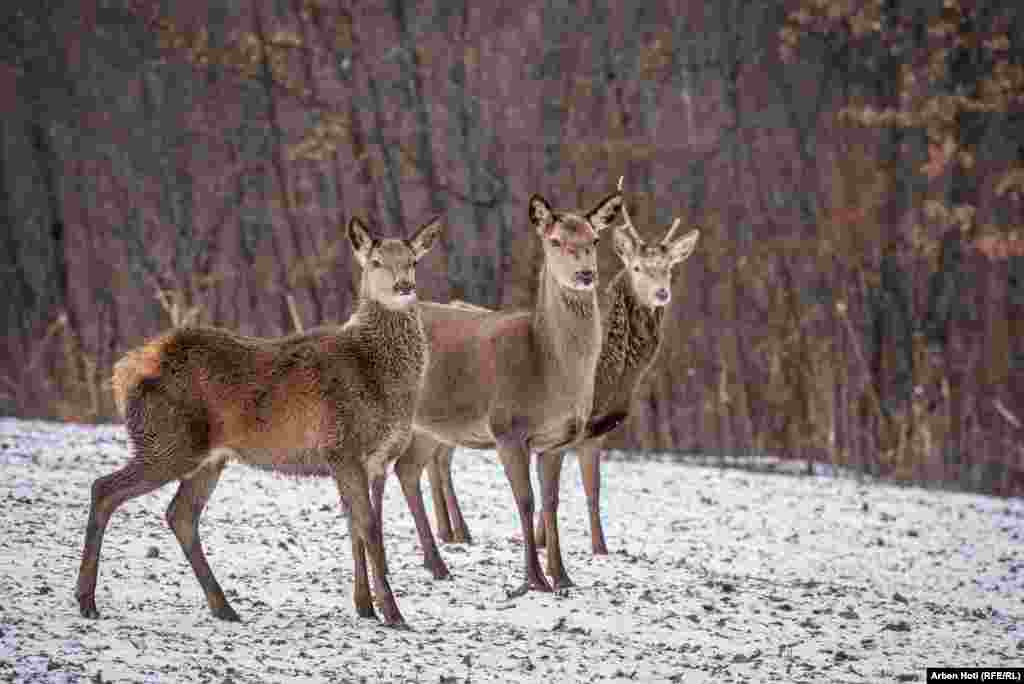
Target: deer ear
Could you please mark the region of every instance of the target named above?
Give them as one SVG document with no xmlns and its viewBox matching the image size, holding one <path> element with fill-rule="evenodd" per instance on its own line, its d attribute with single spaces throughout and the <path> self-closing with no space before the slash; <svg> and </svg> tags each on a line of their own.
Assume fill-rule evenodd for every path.
<svg viewBox="0 0 1024 684">
<path fill-rule="evenodd" d="M 373 240 L 368 230 L 362 222 L 354 216 L 350 221 L 347 228 L 347 234 L 348 238 L 358 262 L 364 266 L 368 257 L 373 244 Z"/>
<path fill-rule="evenodd" d="M 624 264 L 628 264 L 633 258 L 641 242 L 638 235 L 631 228 L 628 224 L 624 224 L 613 229 L 613 248 L 616 253 Z"/>
<path fill-rule="evenodd" d="M 442 232 L 442 223 L 440 217 L 436 217 L 429 222 L 418 229 L 408 243 L 414 254 L 414 258 L 418 261 L 421 257 L 431 250 L 440 237 Z"/>
<path fill-rule="evenodd" d="M 673 265 L 677 264 L 690 256 L 694 250 L 699 237 L 699 230 L 693 230 L 672 242 L 668 246 L 668 251 Z"/>
<path fill-rule="evenodd" d="M 616 192 L 602 200 L 587 216 L 588 219 L 596 231 L 600 232 L 611 226 L 611 224 L 623 215 L 622 211 L 624 203 L 624 199 L 620 192 Z"/>
<path fill-rule="evenodd" d="M 544 198 L 539 195 L 534 195 L 530 197 L 528 213 L 529 215 L 529 221 L 536 231 L 543 236 L 550 229 L 554 222 L 554 213 L 550 206 Z"/>
</svg>

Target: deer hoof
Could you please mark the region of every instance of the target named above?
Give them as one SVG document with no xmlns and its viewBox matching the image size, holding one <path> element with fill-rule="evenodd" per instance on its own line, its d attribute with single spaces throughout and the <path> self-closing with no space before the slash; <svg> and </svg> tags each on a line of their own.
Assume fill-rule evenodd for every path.
<svg viewBox="0 0 1024 684">
<path fill-rule="evenodd" d="M 376 619 L 376 613 L 374 609 L 371 604 L 371 606 L 357 606 L 356 609 L 357 614 L 360 618 L 369 619 Z"/>
<path fill-rule="evenodd" d="M 434 580 L 439 581 L 449 581 L 453 579 L 451 574 L 447 567 L 441 566 L 436 567 L 428 567 L 433 576 Z"/>
<path fill-rule="evenodd" d="M 221 620 L 228 622 L 241 622 L 241 618 L 233 608 L 228 604 L 226 603 L 221 606 L 212 610 L 213 616 Z"/>
<path fill-rule="evenodd" d="M 525 582 L 519 587 L 506 593 L 508 598 L 517 598 L 522 596 L 531 591 L 536 591 L 548 593 L 554 592 L 552 588 L 545 579 L 540 580 L 529 580 Z"/>
<path fill-rule="evenodd" d="M 396 621 L 392 622 L 383 622 L 384 626 L 388 628 L 400 631 L 406 631 L 410 632 L 414 630 L 401 618 Z"/>
<path fill-rule="evenodd" d="M 79 599 L 78 604 L 78 611 L 83 614 L 81 616 L 90 619 L 99 619 L 99 612 L 96 608 L 96 602 L 91 596 L 88 598 Z"/>
<path fill-rule="evenodd" d="M 574 582 L 566 576 L 562 576 L 553 579 L 552 586 L 555 591 L 568 589 L 576 586 Z"/>
</svg>

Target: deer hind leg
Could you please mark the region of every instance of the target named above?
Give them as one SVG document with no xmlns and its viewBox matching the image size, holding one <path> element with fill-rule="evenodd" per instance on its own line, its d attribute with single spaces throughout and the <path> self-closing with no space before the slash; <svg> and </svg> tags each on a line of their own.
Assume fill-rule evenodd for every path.
<svg viewBox="0 0 1024 684">
<path fill-rule="evenodd" d="M 228 602 L 208 563 L 199 534 L 199 522 L 203 511 L 217 485 L 225 464 L 224 457 L 216 457 L 204 465 L 189 478 L 182 481 L 166 512 L 166 521 L 174 533 L 206 596 L 208 605 L 214 617 L 227 621 L 237 622 L 241 619 Z"/>
<path fill-rule="evenodd" d="M 537 463 L 542 489 L 542 515 L 547 534 L 547 572 L 552 579 L 555 590 L 575 586 L 565 571 L 560 548 L 560 541 L 557 522 L 557 511 L 559 503 L 560 476 L 564 457 L 563 452 L 543 453 L 539 455 Z"/>
<path fill-rule="evenodd" d="M 122 469 L 97 479 L 92 485 L 90 511 L 86 529 L 82 558 L 75 593 L 82 617 L 99 618 L 95 597 L 99 560 L 105 530 L 112 514 L 124 502 L 150 492 L 173 480 L 181 478 L 198 465 L 207 449 L 208 430 L 204 415 L 198 411 L 178 405 L 152 386 L 152 381 L 146 380 L 133 390 L 129 399 L 126 423 L 135 455 Z"/>
<path fill-rule="evenodd" d="M 371 502 L 368 477 L 362 465 L 351 459 L 345 459 L 335 465 L 335 475 L 338 489 L 350 512 L 350 527 L 353 545 L 355 577 L 354 596 L 357 612 L 364 617 L 369 617 L 367 607 L 372 611 L 373 603 L 367 600 L 369 592 L 366 564 L 367 555 L 373 570 L 373 587 L 384 624 L 398 628 L 408 628 L 399 610 L 387 578 L 387 565 L 381 531 Z"/>
<path fill-rule="evenodd" d="M 608 555 L 600 513 L 600 457 L 603 440 L 594 440 L 581 446 L 577 453 L 578 460 L 589 513 L 592 553 L 596 555 Z"/>
<path fill-rule="evenodd" d="M 439 551 L 430 526 L 422 496 L 421 481 L 422 472 L 428 460 L 432 460 L 433 451 L 420 436 L 415 435 L 408 449 L 395 463 L 395 472 L 400 482 L 407 505 L 414 520 L 424 558 L 423 564 L 437 580 L 451 579 L 451 574 Z"/>
<path fill-rule="evenodd" d="M 75 595 L 79 604 L 80 614 L 84 617 L 93 619 L 100 618 L 95 602 L 95 594 L 100 554 L 105 530 L 112 514 L 124 502 L 155 490 L 171 479 L 152 480 L 147 477 L 144 460 L 136 456 L 124 468 L 95 480 L 91 489 L 91 502 Z"/>
<path fill-rule="evenodd" d="M 441 478 L 443 492 L 452 526 L 451 542 L 472 544 L 472 538 L 462 512 L 455 492 L 451 469 L 451 465 L 454 447 L 447 445 L 442 445 L 439 449 L 435 458 Z"/>
<path fill-rule="evenodd" d="M 444 475 L 442 471 L 442 465 L 439 460 L 440 452 L 439 446 L 427 462 L 427 468 L 435 514 L 435 522 L 437 529 L 437 537 L 444 543 L 451 543 L 455 540 L 446 499 L 444 484 Z"/>
<path fill-rule="evenodd" d="M 521 595 L 530 590 L 534 590 L 550 592 L 552 589 L 540 568 L 533 532 L 534 501 L 530 473 L 529 452 L 522 437 L 501 436 L 496 439 L 498 452 L 513 492 L 519 514 L 524 542 L 524 561 L 526 580 L 520 588 L 512 592 L 513 596 Z"/>
</svg>

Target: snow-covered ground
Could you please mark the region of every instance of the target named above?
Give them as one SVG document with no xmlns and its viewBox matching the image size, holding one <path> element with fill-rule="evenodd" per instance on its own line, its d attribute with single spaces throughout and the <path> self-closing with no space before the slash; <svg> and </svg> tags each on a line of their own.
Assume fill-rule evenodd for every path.
<svg viewBox="0 0 1024 684">
<path fill-rule="evenodd" d="M 590 681 L 727 682 L 857 682 L 924 681 L 925 666 L 1020 666 L 1024 661 L 1024 502 L 829 478 L 771 475 L 665 463 L 609 462 L 604 465 L 604 513 L 611 556 L 591 557 L 583 497 L 574 461 L 567 462 L 560 509 L 565 558 L 577 588 L 556 595 L 507 596 L 521 581 L 522 553 L 510 491 L 492 452 L 468 452 L 457 459 L 455 477 L 476 543 L 441 547 L 455 580 L 436 583 L 421 566 L 420 549 L 396 481 L 386 493 L 385 536 L 396 597 L 414 632 L 393 631 L 356 617 L 351 602 L 351 558 L 346 526 L 331 481 L 282 478 L 237 465 L 228 467 L 203 519 L 202 532 L 210 563 L 244 622 L 232 625 L 211 618 L 194 575 L 162 517 L 175 485 L 125 504 L 112 519 L 103 548 L 97 597 L 100 621 L 80 619 L 73 596 L 92 479 L 120 466 L 127 454 L 123 428 L 72 426 L 0 418 L 0 680 L 22 682 L 126 681 L 135 682 L 559 682 Z"/>
</svg>

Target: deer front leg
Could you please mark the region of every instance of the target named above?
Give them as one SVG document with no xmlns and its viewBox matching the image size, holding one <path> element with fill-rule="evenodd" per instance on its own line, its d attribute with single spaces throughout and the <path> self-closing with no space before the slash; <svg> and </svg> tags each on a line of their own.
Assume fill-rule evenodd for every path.
<svg viewBox="0 0 1024 684">
<path fill-rule="evenodd" d="M 547 573 L 552 578 L 554 588 L 559 589 L 574 586 L 565 571 L 560 549 L 560 541 L 557 522 L 557 512 L 559 501 L 560 475 L 564 457 L 563 452 L 543 453 L 539 455 L 537 464 L 542 488 L 542 515 L 547 535 Z"/>
<path fill-rule="evenodd" d="M 386 481 L 386 471 L 384 474 L 376 475 L 370 479 L 370 490 L 371 506 L 374 514 L 377 527 L 383 539 L 383 498 Z M 384 569 L 385 574 L 389 574 L 386 565 Z"/>
<path fill-rule="evenodd" d="M 440 553 L 430 527 L 422 496 L 421 479 L 423 468 L 432 457 L 433 451 L 422 436 L 416 435 L 406 452 L 395 462 L 395 472 L 400 482 L 409 510 L 413 517 L 424 558 L 423 566 L 430 571 L 436 580 L 451 579 L 451 574 Z"/>
<path fill-rule="evenodd" d="M 399 610 L 387 578 L 387 566 L 381 531 L 377 523 L 377 517 L 371 502 L 369 477 L 361 464 L 352 459 L 339 460 L 334 463 L 335 476 L 339 492 L 349 508 L 354 554 L 354 599 L 357 611 L 362 616 L 369 617 L 366 598 L 369 594 L 365 559 L 367 555 L 373 570 L 373 588 L 384 625 L 399 628 L 408 628 Z"/>
<path fill-rule="evenodd" d="M 530 590 L 551 592 L 552 588 L 544 576 L 539 565 L 533 531 L 534 500 L 529 470 L 529 452 L 522 435 L 504 435 L 496 438 L 498 452 L 513 492 L 519 514 L 524 542 L 524 561 L 526 580 L 520 588 L 511 593 L 512 596 L 519 596 Z"/>
<path fill-rule="evenodd" d="M 348 526 L 353 562 L 353 602 L 358 616 L 362 618 L 376 618 L 370 586 L 367 566 L 365 544 L 354 522 L 351 503 L 345 487 L 336 479 L 337 486 L 343 511 L 348 521 Z"/>
<path fill-rule="evenodd" d="M 590 441 L 581 446 L 577 452 L 578 460 L 589 513 L 592 548 L 592 553 L 596 555 L 607 555 L 608 551 L 605 541 L 600 513 L 600 457 L 603 440 L 599 439 Z"/>
</svg>

